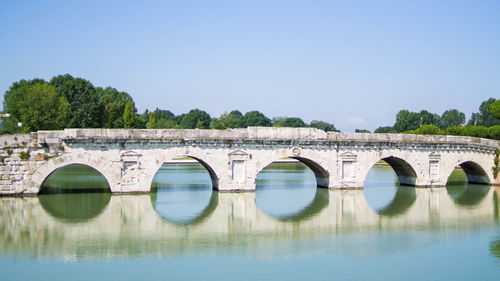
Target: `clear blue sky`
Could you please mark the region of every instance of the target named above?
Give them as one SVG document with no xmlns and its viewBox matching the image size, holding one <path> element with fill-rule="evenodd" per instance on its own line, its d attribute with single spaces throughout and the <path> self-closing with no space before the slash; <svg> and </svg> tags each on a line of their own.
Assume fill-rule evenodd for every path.
<svg viewBox="0 0 500 281">
<path fill-rule="evenodd" d="M 139 110 L 162 108 L 180 114 L 194 108 L 205 110 L 215 117 L 224 112 L 236 109 L 243 111 L 258 110 L 270 117 L 297 116 L 307 121 L 320 120 L 332 122 L 342 131 L 352 131 L 356 128 L 374 129 L 382 125 L 392 125 L 400 108 L 415 111 L 423 109 L 440 114 L 447 109 L 457 108 L 467 114 L 478 111 L 480 103 L 490 97 L 500 98 L 500 1 L 288 1 L 9 1 L 3 0 L 0 7 L 0 90 L 3 94 L 15 80 L 38 78 L 49 79 L 55 75 L 67 73 L 90 80 L 95 86 L 110 86 L 129 93 L 134 99 Z"/>
</svg>

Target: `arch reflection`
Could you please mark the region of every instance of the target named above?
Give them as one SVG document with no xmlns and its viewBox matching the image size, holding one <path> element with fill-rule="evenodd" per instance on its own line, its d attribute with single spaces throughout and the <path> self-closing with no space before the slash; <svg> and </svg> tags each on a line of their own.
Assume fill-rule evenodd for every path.
<svg viewBox="0 0 500 281">
<path fill-rule="evenodd" d="M 255 196 L 258 208 L 268 215 L 281 220 L 296 221 L 309 217 L 326 206 L 328 202 L 328 198 L 325 199 L 324 193 L 318 191 L 315 173 L 302 162 L 296 162 L 284 161 L 282 162 L 274 162 L 261 171 L 257 178 Z"/>
<path fill-rule="evenodd" d="M 490 190 L 490 186 L 479 184 L 468 183 L 470 181 L 466 171 L 458 168 L 453 171 L 448 180 L 447 187 L 446 185 L 447 194 L 453 199 L 456 204 L 464 206 L 474 206 L 480 203 L 486 196 Z"/>
<path fill-rule="evenodd" d="M 90 220 L 98 216 L 105 209 L 109 202 L 111 197 L 111 193 L 61 193 L 59 194 L 47 194 L 39 195 L 38 198 L 39 202 L 44 210 L 53 217 L 67 222 L 82 222 Z"/>
<path fill-rule="evenodd" d="M 398 178 L 400 177 L 392 165 L 389 165 L 382 162 L 381 165 L 373 166 L 367 176 L 363 192 L 368 205 L 380 215 L 383 216 L 395 216 L 403 214 L 413 205 L 416 199 L 416 195 L 415 188 L 411 186 L 400 185 Z"/>
<path fill-rule="evenodd" d="M 388 205 L 378 210 L 377 211 L 379 215 L 384 216 L 396 216 L 401 215 L 407 212 L 416 200 L 416 196 L 415 187 L 405 186 L 399 186 L 393 199 Z"/>
<path fill-rule="evenodd" d="M 171 223 L 181 225 L 187 225 L 199 223 L 206 219 L 216 208 L 218 201 L 218 192 L 212 190 L 211 175 L 202 164 L 191 162 L 180 162 L 170 164 L 164 164 L 154 177 L 150 195 L 151 203 L 159 216 Z"/>
<path fill-rule="evenodd" d="M 329 193 L 328 189 L 317 189 L 313 201 L 307 206 L 303 209 L 294 214 L 286 215 L 277 218 L 280 220 L 287 222 L 297 222 L 302 221 L 315 216 L 320 213 L 323 209 L 327 207 L 329 202 Z"/>
<path fill-rule="evenodd" d="M 269 251 L 274 255 L 283 255 L 283 242 L 306 241 L 319 238 L 315 247 L 285 247 L 289 254 L 309 254 L 327 247 L 342 253 L 352 254 L 353 250 L 363 246 L 358 237 L 363 234 L 368 240 L 381 234 L 384 238 L 390 233 L 408 235 L 403 242 L 395 247 L 393 241 L 388 240 L 384 252 L 401 251 L 401 247 L 420 247 L 426 244 L 432 245 L 436 240 L 426 233 L 436 233 L 443 239 L 452 239 L 454 233 L 462 240 L 464 233 L 498 229 L 498 188 L 496 193 L 491 190 L 484 199 L 472 208 L 464 208 L 455 203 L 444 188 L 416 188 L 416 201 L 402 213 L 402 203 L 391 203 L 377 214 L 367 203 L 362 190 L 334 190 L 318 189 L 314 201 L 321 203 L 308 204 L 295 215 L 281 218 L 271 217 L 257 206 L 254 193 L 214 193 L 207 209 L 202 210 L 200 215 L 181 225 L 173 223 L 158 215 L 152 204 L 150 195 L 113 196 L 95 193 L 89 196 L 104 195 L 110 196 L 109 202 L 103 201 L 102 208 L 96 207 L 95 198 L 87 203 L 82 199 L 86 194 L 60 194 L 21 198 L 15 197 L 0 197 L 0 252 L 21 253 L 25 255 L 45 257 L 75 257 L 83 259 L 90 257 L 100 257 L 104 258 L 142 255 L 147 256 L 191 254 L 203 251 L 219 251 L 223 252 L 248 250 L 255 251 L 256 255 Z M 498 256 L 498 236 L 490 245 L 490 254 Z M 339 243 L 326 243 L 321 237 L 330 237 Z M 423 233 L 423 240 L 413 240 L 415 233 Z M 403 195 L 395 195 L 394 202 L 399 202 Z M 380 244 L 373 244 L 378 251 Z M 95 206 L 85 210 L 86 205 Z M 80 223 L 68 225 L 76 220 Z"/>
</svg>

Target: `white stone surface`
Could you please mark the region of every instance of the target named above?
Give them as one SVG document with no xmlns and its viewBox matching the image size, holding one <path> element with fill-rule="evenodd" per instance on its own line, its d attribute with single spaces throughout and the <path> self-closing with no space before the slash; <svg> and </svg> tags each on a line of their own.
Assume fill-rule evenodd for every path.
<svg viewBox="0 0 500 281">
<path fill-rule="evenodd" d="M 470 181 L 488 184 L 496 183 L 492 172 L 496 149 L 500 148 L 497 141 L 469 137 L 392 134 L 350 133 L 328 133 L 312 128 L 251 127 L 247 129 L 203 130 L 89 129 L 67 129 L 60 131 L 40 131 L 36 133 L 0 137 L 0 154 L 3 158 L 0 168 L 0 194 L 37 194 L 44 180 L 54 171 L 66 165 L 77 164 L 87 165 L 97 170 L 107 179 L 113 193 L 149 192 L 154 175 L 164 163 L 180 157 L 191 157 L 202 163 L 210 173 L 214 188 L 223 191 L 254 191 L 257 175 L 270 163 L 285 158 L 293 158 L 303 162 L 314 171 L 319 186 L 331 188 L 362 188 L 367 174 L 374 164 L 384 159 L 395 169 L 401 183 L 418 186 L 444 186 L 455 167 L 461 164 Z M 21 152 L 30 152 L 29 160 L 20 159 Z"/>
</svg>

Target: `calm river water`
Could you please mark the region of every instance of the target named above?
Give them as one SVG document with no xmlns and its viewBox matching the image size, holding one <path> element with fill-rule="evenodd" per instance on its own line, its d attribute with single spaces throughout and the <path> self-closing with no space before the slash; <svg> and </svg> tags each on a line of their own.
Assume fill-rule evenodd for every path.
<svg viewBox="0 0 500 281">
<path fill-rule="evenodd" d="M 37 197 L 0 197 L 0 280 L 303 280 L 493 280 L 500 277 L 500 188 L 463 183 L 465 178 L 461 170 L 453 174 L 447 188 L 418 188 L 399 186 L 393 170 L 387 167 L 374 167 L 369 173 L 364 190 L 329 190 L 316 188 L 314 173 L 300 163 L 271 164 L 259 176 L 255 193 L 221 193 L 212 191 L 210 177 L 200 164 L 167 164 L 156 174 L 151 195 L 112 195 L 106 193 L 107 183 L 90 169 L 80 166 L 58 170 L 44 183 L 43 194 Z"/>
</svg>

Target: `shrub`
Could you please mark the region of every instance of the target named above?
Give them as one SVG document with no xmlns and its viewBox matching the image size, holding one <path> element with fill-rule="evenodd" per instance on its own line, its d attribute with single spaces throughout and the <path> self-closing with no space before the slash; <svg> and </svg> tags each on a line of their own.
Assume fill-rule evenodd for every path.
<svg viewBox="0 0 500 281">
<path fill-rule="evenodd" d="M 444 132 L 446 135 L 463 136 L 465 133 L 465 128 L 463 127 L 457 126 L 453 126 L 445 129 Z"/>
<path fill-rule="evenodd" d="M 488 128 L 488 132 L 489 138 L 497 140 L 500 140 L 500 125 L 496 125 Z"/>
<path fill-rule="evenodd" d="M 30 153 L 28 152 L 23 151 L 21 152 L 20 153 L 20 159 L 23 160 L 28 160 L 30 157 Z"/>
<path fill-rule="evenodd" d="M 469 126 L 465 127 L 465 135 L 468 136 L 483 138 L 489 137 L 488 136 L 488 128 L 487 128 L 483 126 Z"/>
<path fill-rule="evenodd" d="M 416 135 L 417 134 L 432 135 L 436 135 L 443 134 L 443 133 L 436 125 L 430 124 L 426 124 L 428 125 L 423 125 L 423 126 L 415 130 Z"/>
<path fill-rule="evenodd" d="M 0 162 L 3 163 L 5 159 L 4 158 L 3 156 L 0 156 Z"/>
</svg>

